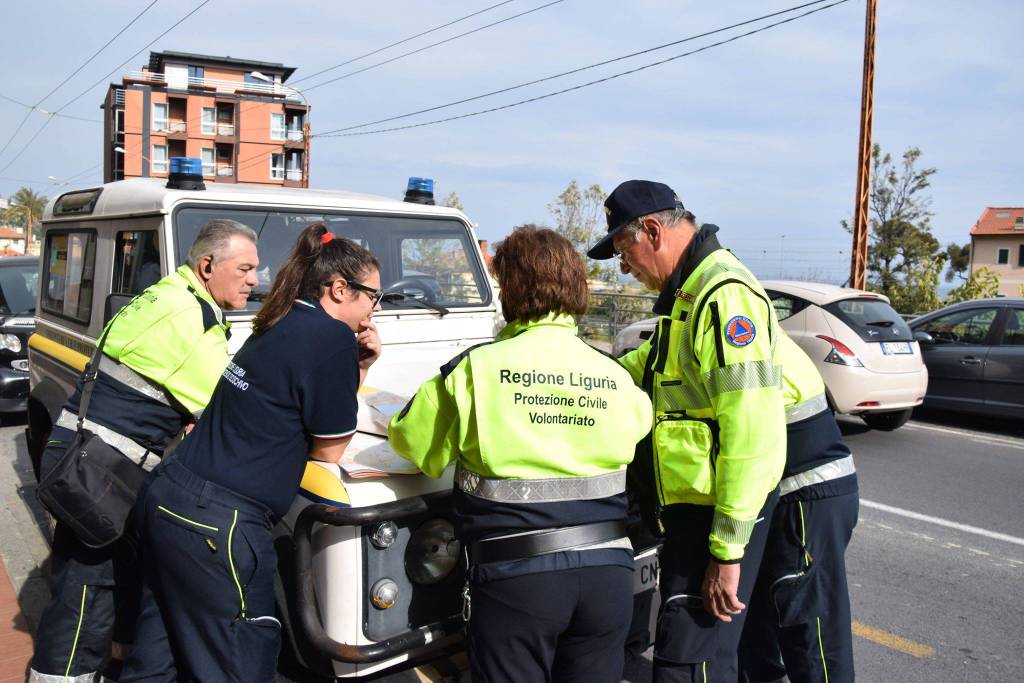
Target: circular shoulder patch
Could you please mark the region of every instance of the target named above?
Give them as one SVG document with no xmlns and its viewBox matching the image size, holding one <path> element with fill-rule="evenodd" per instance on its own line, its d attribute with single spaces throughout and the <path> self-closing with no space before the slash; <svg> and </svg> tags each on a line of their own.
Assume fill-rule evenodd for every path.
<svg viewBox="0 0 1024 683">
<path fill-rule="evenodd" d="M 748 318 L 744 316 L 733 316 L 727 323 L 725 327 L 725 332 L 726 340 L 732 345 L 736 347 L 743 347 L 753 342 L 756 336 L 756 329 L 752 321 Z"/>
</svg>

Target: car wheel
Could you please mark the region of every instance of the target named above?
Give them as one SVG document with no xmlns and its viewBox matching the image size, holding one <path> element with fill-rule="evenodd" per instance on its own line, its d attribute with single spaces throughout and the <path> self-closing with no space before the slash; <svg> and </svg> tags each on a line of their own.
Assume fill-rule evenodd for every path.
<svg viewBox="0 0 1024 683">
<path fill-rule="evenodd" d="M 912 408 L 900 411 L 867 413 L 861 415 L 862 420 L 872 429 L 884 431 L 892 431 L 904 425 L 909 419 L 912 413 Z"/>
</svg>

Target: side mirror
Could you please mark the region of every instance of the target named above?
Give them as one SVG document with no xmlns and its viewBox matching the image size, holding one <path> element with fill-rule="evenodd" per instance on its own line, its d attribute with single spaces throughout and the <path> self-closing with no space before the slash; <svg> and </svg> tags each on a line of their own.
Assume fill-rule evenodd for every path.
<svg viewBox="0 0 1024 683">
<path fill-rule="evenodd" d="M 129 303 L 133 300 L 134 296 L 130 295 L 113 293 L 108 295 L 105 301 L 103 326 L 105 327 L 116 314 Z"/>
<path fill-rule="evenodd" d="M 913 336 L 914 340 L 919 342 L 920 344 L 929 345 L 935 343 L 935 339 L 928 333 L 924 331 L 914 331 Z"/>
</svg>

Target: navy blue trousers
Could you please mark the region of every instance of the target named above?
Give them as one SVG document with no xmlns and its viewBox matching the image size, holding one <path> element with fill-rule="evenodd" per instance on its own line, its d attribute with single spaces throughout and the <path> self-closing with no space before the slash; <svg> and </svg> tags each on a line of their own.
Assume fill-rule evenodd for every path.
<svg viewBox="0 0 1024 683">
<path fill-rule="evenodd" d="M 276 663 L 281 640 L 280 624 L 274 616 L 273 582 L 277 558 L 272 544 L 270 511 L 262 505 L 199 477 L 172 460 L 156 468 L 136 511 L 142 530 L 145 581 L 135 646 L 119 680 L 129 681 L 270 682 L 276 680 Z"/>
<path fill-rule="evenodd" d="M 854 670 L 850 606 L 845 564 L 845 552 L 858 518 L 859 496 L 855 491 L 831 497 L 802 499 L 799 491 L 784 498 L 775 510 L 759 575 L 749 607 L 749 613 L 740 646 L 741 681 L 748 683 L 765 683 L 777 681 L 787 676 L 792 683 L 845 683 L 854 681 Z"/>
<path fill-rule="evenodd" d="M 586 566 L 581 568 L 536 573 L 473 584 L 468 648 L 472 681 L 476 683 L 564 682 L 569 683 L 619 683 L 623 669 L 625 641 L 629 628 L 633 605 L 632 588 L 633 580 L 632 569 L 621 566 Z"/>
<path fill-rule="evenodd" d="M 101 671 L 110 654 L 112 641 L 131 642 L 141 593 L 141 577 L 135 543 L 130 532 L 109 546 L 100 549 L 87 547 L 65 526 L 58 522 L 55 527 L 50 560 L 50 601 L 42 613 L 36 634 L 32 668 L 37 673 L 72 679 Z M 64 454 L 74 439 L 74 432 L 60 427 L 54 427 L 41 460 L 41 473 L 47 473 Z"/>
<path fill-rule="evenodd" d="M 660 556 L 660 585 L 661 601 L 654 650 L 653 683 L 736 683 L 738 674 L 737 648 L 749 608 L 732 617 L 731 623 L 719 621 L 704 609 L 701 597 L 703 580 L 710 557 L 708 541 L 714 511 L 714 507 L 678 504 L 665 509 L 663 520 L 667 532 Z M 778 492 L 772 492 L 761 510 L 740 564 L 739 600 L 748 605 L 757 577 L 768 534 L 769 522 L 778 499 Z"/>
</svg>

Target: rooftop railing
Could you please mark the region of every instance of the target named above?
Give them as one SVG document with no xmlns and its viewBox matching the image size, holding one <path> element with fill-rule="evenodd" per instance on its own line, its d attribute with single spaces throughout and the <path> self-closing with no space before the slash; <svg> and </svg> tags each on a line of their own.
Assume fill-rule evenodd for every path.
<svg viewBox="0 0 1024 683">
<path fill-rule="evenodd" d="M 235 81 L 216 79 L 188 77 L 166 79 L 166 74 L 146 71 L 135 70 L 125 73 L 125 79 L 165 85 L 171 88 L 184 89 L 194 88 L 207 90 L 211 89 L 220 92 L 228 92 L 232 93 L 242 91 L 278 96 L 282 96 L 287 99 L 301 101 L 301 97 L 296 90 L 285 85 L 274 83 Z"/>
</svg>

